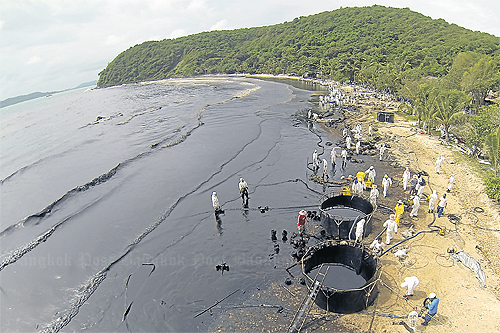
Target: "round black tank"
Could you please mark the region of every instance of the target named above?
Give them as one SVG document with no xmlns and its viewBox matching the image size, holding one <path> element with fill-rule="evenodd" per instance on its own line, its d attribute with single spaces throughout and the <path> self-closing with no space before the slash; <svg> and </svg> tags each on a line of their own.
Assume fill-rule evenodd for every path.
<svg viewBox="0 0 500 333">
<path fill-rule="evenodd" d="M 328 311 L 339 313 L 355 313 L 363 310 L 373 303 L 378 293 L 376 282 L 380 274 L 378 259 L 359 246 L 352 246 L 336 241 L 326 241 L 309 248 L 302 260 L 302 271 L 309 289 L 312 289 L 316 282 L 320 283 L 320 290 L 315 299 L 315 303 L 320 307 Z"/>
<path fill-rule="evenodd" d="M 370 202 L 357 196 L 340 195 L 331 197 L 322 202 L 320 209 L 320 213 L 321 223 L 326 232 L 327 235 L 338 239 L 355 239 L 355 221 L 365 218 L 366 222 L 364 228 L 363 238 L 365 237 L 371 232 L 372 228 L 371 218 L 374 208 Z"/>
</svg>

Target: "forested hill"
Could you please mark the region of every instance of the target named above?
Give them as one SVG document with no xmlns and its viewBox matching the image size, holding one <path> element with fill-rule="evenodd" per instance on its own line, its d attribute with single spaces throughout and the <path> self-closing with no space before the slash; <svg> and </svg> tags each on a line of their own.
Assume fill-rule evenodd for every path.
<svg viewBox="0 0 500 333">
<path fill-rule="evenodd" d="M 456 55 L 461 52 L 470 51 L 498 58 L 500 54 L 500 38 L 486 33 L 471 31 L 440 19 L 436 20 L 408 9 L 393 8 L 375 5 L 370 7 L 343 8 L 310 16 L 296 18 L 292 21 L 269 26 L 223 31 L 205 32 L 180 38 L 145 42 L 130 48 L 117 56 L 99 75 L 98 86 L 102 87 L 126 83 L 211 73 L 283 73 L 327 77 L 340 81 L 349 80 L 372 83 L 379 88 L 389 88 L 396 89 L 394 77 L 423 75 L 442 76 L 448 73 Z"/>
</svg>

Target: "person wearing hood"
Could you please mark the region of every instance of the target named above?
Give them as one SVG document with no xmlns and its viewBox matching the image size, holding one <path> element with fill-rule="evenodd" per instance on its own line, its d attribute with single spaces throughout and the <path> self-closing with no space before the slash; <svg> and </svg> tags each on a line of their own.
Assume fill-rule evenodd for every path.
<svg viewBox="0 0 500 333">
<path fill-rule="evenodd" d="M 398 201 L 394 209 L 395 211 L 395 220 L 398 226 L 399 226 L 399 222 L 402 215 L 404 211 L 404 205 L 402 201 L 403 200 L 398 200 Z"/>
<path fill-rule="evenodd" d="M 336 162 L 335 159 L 336 157 L 335 152 L 335 148 L 332 148 L 330 155 L 330 158 L 333 170 L 335 169 Z"/>
<path fill-rule="evenodd" d="M 446 192 L 440 199 L 440 200 L 437 207 L 437 211 L 438 217 L 442 217 L 441 216 L 443 213 L 444 208 L 446 207 L 447 203 Z"/>
<path fill-rule="evenodd" d="M 420 198 L 417 194 L 413 199 L 413 205 L 412 209 L 410 213 L 410 217 L 417 217 L 419 208 L 420 206 Z"/>
<path fill-rule="evenodd" d="M 248 201 L 249 197 L 248 192 L 248 185 L 246 181 L 242 178 L 240 178 L 239 187 L 240 194 L 243 202 L 244 206 L 248 206 Z M 246 201 L 245 199 L 246 197 Z"/>
<path fill-rule="evenodd" d="M 423 321 L 422 325 L 426 326 L 432 318 L 437 312 L 439 301 L 439 299 L 435 293 L 430 293 L 428 299 L 427 297 L 424 301 L 424 305 L 428 310 L 427 314 L 425 314 L 424 319 L 424 323 Z M 429 302 L 426 301 L 431 301 Z"/>
<path fill-rule="evenodd" d="M 319 166 L 318 158 L 318 154 L 316 148 L 313 153 L 313 157 L 312 155 L 313 161 L 313 168 L 315 172 Z"/>
<path fill-rule="evenodd" d="M 416 276 L 412 276 L 410 277 L 406 277 L 401 285 L 401 288 L 405 288 L 407 287 L 408 289 L 404 297 L 408 300 L 409 296 L 413 296 L 415 288 L 419 285 L 419 280 Z"/>
<path fill-rule="evenodd" d="M 305 210 L 301 210 L 298 215 L 297 218 L 297 223 L 298 231 L 301 232 L 302 232 L 305 227 L 305 222 L 308 221 L 307 217 L 307 213 Z"/>
<path fill-rule="evenodd" d="M 217 195 L 215 191 L 213 192 L 212 193 L 212 197 L 211 195 L 212 203 L 213 207 L 216 215 L 217 215 L 224 212 L 221 209 Z"/>
<path fill-rule="evenodd" d="M 368 167 L 370 168 L 366 170 L 365 173 L 367 175 L 367 179 L 373 183 L 375 182 L 376 172 L 372 164 L 372 166 Z"/>
<path fill-rule="evenodd" d="M 455 179 L 454 174 L 452 174 L 449 179 L 448 181 L 448 185 L 447 192 L 450 193 L 452 188 L 454 184 Z"/>
<path fill-rule="evenodd" d="M 377 185 L 373 184 L 372 187 L 371 192 L 370 190 L 369 200 L 372 205 L 372 206 L 376 206 L 376 202 L 379 195 L 379 190 L 377 189 Z"/>
<path fill-rule="evenodd" d="M 360 150 L 360 141 L 357 141 L 355 146 L 356 150 L 356 154 L 359 155 L 360 153 L 359 148 Z"/>
<path fill-rule="evenodd" d="M 346 146 L 349 151 L 351 148 L 351 144 L 352 140 L 350 136 L 348 135 L 346 138 Z"/>
<path fill-rule="evenodd" d="M 438 156 L 435 163 L 435 173 L 439 174 L 441 165 L 442 163 L 445 159 L 443 156 Z"/>
<path fill-rule="evenodd" d="M 436 203 L 438 199 L 438 197 L 437 190 L 433 190 L 433 192 L 429 197 L 429 208 L 428 212 L 431 213 L 433 213 L 435 208 L 436 208 Z"/>
<path fill-rule="evenodd" d="M 362 219 L 356 223 L 356 227 L 355 232 L 356 240 L 354 241 L 358 242 L 359 241 L 360 243 L 363 237 L 364 226 L 366 221 L 364 218 Z"/>
<path fill-rule="evenodd" d="M 356 179 L 355 179 L 352 186 L 352 191 L 356 194 L 361 196 L 365 187 L 363 182 L 359 181 Z"/>
<path fill-rule="evenodd" d="M 383 194 L 385 198 L 387 195 L 387 190 L 389 186 L 392 186 L 392 179 L 387 176 L 389 175 L 385 174 L 383 180 L 382 179 Z"/>
<path fill-rule="evenodd" d="M 345 169 L 347 161 L 347 153 L 346 149 L 342 149 L 341 154 L 342 160 L 343 158 L 342 163 L 342 169 Z"/>
<path fill-rule="evenodd" d="M 408 183 L 410 179 L 411 175 L 410 171 L 408 167 L 407 166 L 403 174 L 403 187 L 404 191 L 406 191 Z"/>
<path fill-rule="evenodd" d="M 380 148 L 380 161 L 382 161 L 386 148 L 385 143 L 382 143 L 381 147 Z"/>
<path fill-rule="evenodd" d="M 391 214 L 389 219 L 384 222 L 383 227 L 386 228 L 386 244 L 389 245 L 391 241 L 394 237 L 398 230 L 398 225 L 395 220 L 395 214 Z"/>
</svg>

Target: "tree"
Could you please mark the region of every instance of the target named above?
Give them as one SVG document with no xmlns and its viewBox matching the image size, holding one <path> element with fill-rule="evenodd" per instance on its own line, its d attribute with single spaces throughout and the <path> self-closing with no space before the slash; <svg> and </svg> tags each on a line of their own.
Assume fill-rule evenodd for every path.
<svg viewBox="0 0 500 333">
<path fill-rule="evenodd" d="M 461 86 L 464 92 L 469 93 L 473 99 L 475 107 L 474 109 L 476 114 L 480 106 L 484 105 L 486 96 L 487 96 L 489 90 L 494 89 L 498 89 L 500 82 L 500 78 L 499 65 L 498 61 L 488 56 L 482 56 L 478 62 L 473 65 L 470 69 L 463 74 Z"/>
<path fill-rule="evenodd" d="M 470 97 L 466 95 L 462 92 L 457 90 L 453 90 L 451 91 L 443 91 L 437 96 L 435 101 L 436 111 L 434 114 L 435 119 L 439 121 L 444 128 L 446 141 L 449 142 L 449 130 L 451 126 L 466 118 L 465 117 L 464 106 L 470 101 Z"/>
<path fill-rule="evenodd" d="M 500 160 L 500 128 L 497 128 L 495 132 L 492 133 L 486 137 L 486 145 L 488 149 L 488 153 L 489 157 L 490 158 L 495 171 L 495 174 L 497 174 Z"/>
</svg>

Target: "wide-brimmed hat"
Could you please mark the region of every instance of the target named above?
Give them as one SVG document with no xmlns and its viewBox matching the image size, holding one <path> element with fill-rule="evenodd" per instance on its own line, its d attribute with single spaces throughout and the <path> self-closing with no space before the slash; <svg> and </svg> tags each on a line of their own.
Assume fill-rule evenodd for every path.
<svg viewBox="0 0 500 333">
<path fill-rule="evenodd" d="M 305 215 L 308 213 L 304 210 L 302 210 L 298 213 L 301 215 Z"/>
</svg>

